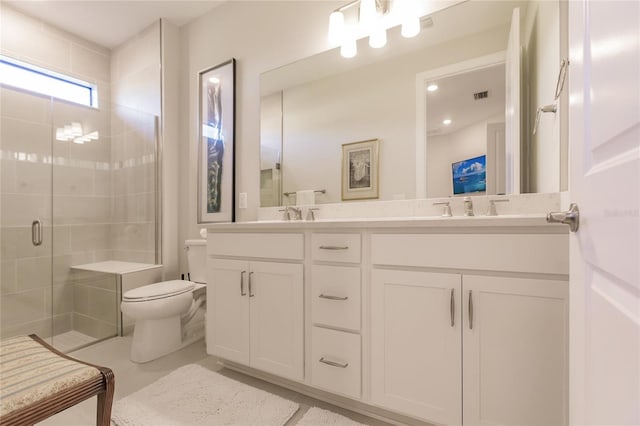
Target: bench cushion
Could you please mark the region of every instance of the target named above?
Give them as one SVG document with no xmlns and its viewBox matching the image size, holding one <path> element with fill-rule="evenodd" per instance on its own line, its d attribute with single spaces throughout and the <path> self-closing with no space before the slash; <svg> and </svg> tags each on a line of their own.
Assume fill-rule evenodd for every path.
<svg viewBox="0 0 640 426">
<path fill-rule="evenodd" d="M 20 336 L 3 340 L 0 345 L 0 417 L 30 405 L 35 404 L 56 394 L 88 381 L 93 381 L 102 376 L 100 370 L 91 366 L 65 358 L 51 351 L 28 336 Z"/>
</svg>

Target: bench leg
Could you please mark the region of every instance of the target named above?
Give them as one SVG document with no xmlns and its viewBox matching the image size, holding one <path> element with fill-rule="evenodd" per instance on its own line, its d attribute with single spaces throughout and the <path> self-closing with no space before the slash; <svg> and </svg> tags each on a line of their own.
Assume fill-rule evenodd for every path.
<svg viewBox="0 0 640 426">
<path fill-rule="evenodd" d="M 105 383 L 105 390 L 98 394 L 96 425 L 99 426 L 110 426 L 111 422 L 110 419 L 114 393 L 115 381 L 113 372 L 107 368 L 100 368 L 101 371 L 104 377 Z"/>
</svg>

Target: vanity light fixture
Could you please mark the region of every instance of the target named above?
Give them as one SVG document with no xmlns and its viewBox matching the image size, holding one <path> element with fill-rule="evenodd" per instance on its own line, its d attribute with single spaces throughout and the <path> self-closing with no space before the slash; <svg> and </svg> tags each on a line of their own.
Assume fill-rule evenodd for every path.
<svg viewBox="0 0 640 426">
<path fill-rule="evenodd" d="M 83 143 L 99 139 L 99 131 L 94 131 L 83 135 L 83 130 L 81 124 L 77 122 L 73 122 L 69 125 L 66 125 L 60 128 L 56 128 L 56 140 L 61 141 L 71 141 L 77 144 L 85 144 Z"/>
<path fill-rule="evenodd" d="M 329 19 L 329 31 L 328 36 L 331 46 L 341 46 L 341 56 L 346 57 L 353 57 L 357 52 L 356 39 L 364 34 L 369 37 L 369 45 L 374 48 L 381 48 L 387 44 L 387 27 L 391 26 L 394 21 L 402 24 L 402 36 L 411 37 L 417 35 L 420 30 L 420 18 L 419 14 L 414 6 L 415 0 L 395 0 L 393 7 L 390 11 L 390 0 L 355 0 L 331 12 Z M 355 24 L 351 25 L 347 24 L 345 18 L 345 11 L 358 5 L 358 15 L 353 17 Z"/>
<path fill-rule="evenodd" d="M 438 85 L 436 84 L 431 84 L 427 86 L 427 90 L 430 92 L 434 92 L 438 90 Z"/>
<path fill-rule="evenodd" d="M 446 119 L 441 122 L 445 125 L 450 125 L 452 122 L 452 120 L 450 119 Z"/>
</svg>

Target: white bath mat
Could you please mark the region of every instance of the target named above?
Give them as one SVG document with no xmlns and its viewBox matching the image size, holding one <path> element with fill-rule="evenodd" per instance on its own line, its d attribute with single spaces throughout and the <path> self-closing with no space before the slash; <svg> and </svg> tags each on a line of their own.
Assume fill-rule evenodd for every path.
<svg viewBox="0 0 640 426">
<path fill-rule="evenodd" d="M 284 425 L 298 410 L 298 404 L 280 397 L 233 380 L 195 364 L 190 364 L 176 370 L 138 391 L 115 402 L 112 411 L 112 422 L 119 426 L 147 426 L 254 425 Z"/>
<path fill-rule="evenodd" d="M 294 426 L 365 426 L 346 417 L 333 412 L 315 407 L 311 407 L 305 414 L 299 422 Z"/>
</svg>

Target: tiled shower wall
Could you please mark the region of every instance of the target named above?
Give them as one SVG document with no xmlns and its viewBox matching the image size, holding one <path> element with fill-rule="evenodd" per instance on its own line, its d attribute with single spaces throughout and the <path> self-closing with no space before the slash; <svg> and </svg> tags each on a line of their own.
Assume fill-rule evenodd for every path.
<svg viewBox="0 0 640 426">
<path fill-rule="evenodd" d="M 112 239 L 113 259 L 155 264 L 156 208 L 157 188 L 155 184 L 156 160 L 154 129 L 154 116 L 160 116 L 160 23 L 155 23 L 122 45 L 112 50 L 111 77 L 113 103 L 119 106 L 112 109 L 111 126 L 112 130 L 113 198 L 113 212 Z"/>
<path fill-rule="evenodd" d="M 117 308 L 115 280 L 111 275 L 74 272 L 69 266 L 113 259 L 154 263 L 154 213 L 155 167 L 153 121 L 150 115 L 111 106 L 111 51 L 52 27 L 1 4 L 1 50 L 2 54 L 91 82 L 98 86 L 99 109 L 87 108 L 8 88 L 0 88 L 2 200 L 1 205 L 1 268 L 0 319 L 2 336 L 34 332 L 44 337 L 73 329 L 98 338 L 114 333 Z M 71 122 L 81 122 L 85 134 L 98 129 L 101 139 L 83 145 L 52 140 L 55 129 Z M 31 222 L 39 218 L 45 223 L 44 244 L 38 247 L 31 245 Z"/>
</svg>

